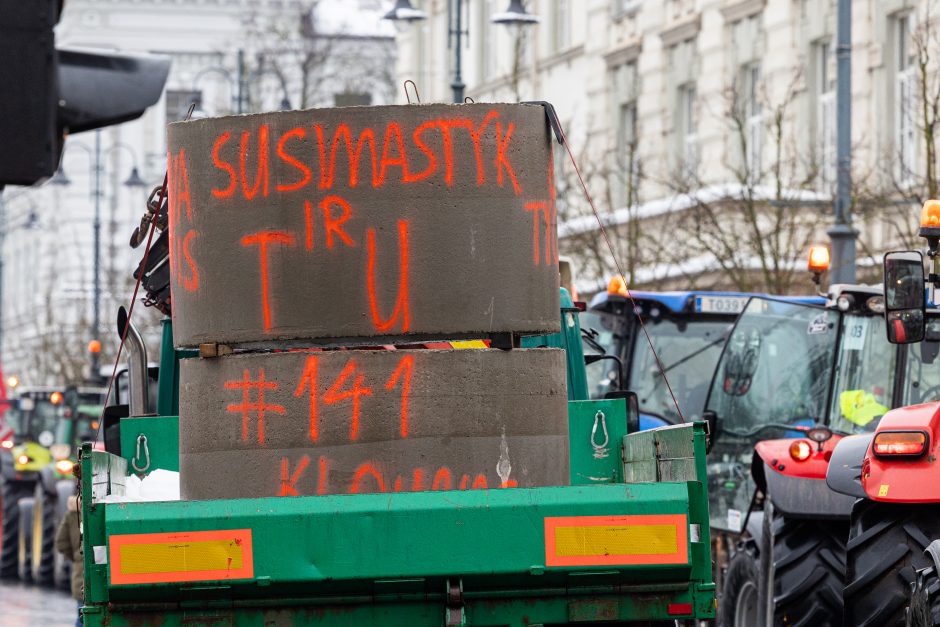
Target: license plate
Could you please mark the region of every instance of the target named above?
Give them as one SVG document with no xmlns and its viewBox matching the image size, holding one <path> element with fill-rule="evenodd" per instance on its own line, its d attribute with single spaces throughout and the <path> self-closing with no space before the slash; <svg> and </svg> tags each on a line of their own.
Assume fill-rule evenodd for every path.
<svg viewBox="0 0 940 627">
<path fill-rule="evenodd" d="M 695 299 L 695 313 L 738 314 L 742 312 L 748 299 L 747 297 L 717 296 L 697 296 Z"/>
</svg>

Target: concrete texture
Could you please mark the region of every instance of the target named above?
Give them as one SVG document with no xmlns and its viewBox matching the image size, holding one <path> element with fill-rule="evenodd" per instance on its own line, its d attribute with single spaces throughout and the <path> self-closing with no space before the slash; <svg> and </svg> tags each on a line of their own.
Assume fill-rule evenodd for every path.
<svg viewBox="0 0 940 627">
<path fill-rule="evenodd" d="M 510 351 L 474 350 L 323 351 L 233 355 L 212 359 L 191 359 L 182 361 L 180 398 L 181 490 L 183 499 L 200 499 L 387 491 L 400 490 L 431 489 L 437 476 L 439 488 L 459 488 L 466 474 L 468 487 L 478 487 L 567 485 L 568 476 L 567 400 L 564 351 L 554 349 L 519 349 Z M 315 383 L 315 401 L 311 412 L 311 382 Z M 264 397 L 260 398 L 262 369 L 264 373 Z"/>
<path fill-rule="evenodd" d="M 559 328 L 556 217 L 549 134 L 543 108 L 532 105 L 473 104 L 369 107 L 281 112 L 174 123 L 169 128 L 170 216 L 174 335 L 178 347 L 208 342 L 275 346 L 291 339 L 317 342 L 475 337 L 498 333 L 545 333 Z"/>
</svg>

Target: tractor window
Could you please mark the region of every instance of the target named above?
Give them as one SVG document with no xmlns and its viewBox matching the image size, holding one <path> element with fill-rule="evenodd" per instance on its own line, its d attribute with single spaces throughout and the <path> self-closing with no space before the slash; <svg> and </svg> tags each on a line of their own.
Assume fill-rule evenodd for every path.
<svg viewBox="0 0 940 627">
<path fill-rule="evenodd" d="M 646 327 L 676 399 L 674 403 L 645 335 L 638 329 L 630 369 L 628 388 L 637 393 L 641 413 L 653 415 L 673 424 L 681 421 L 676 409 L 677 401 L 686 421 L 700 419 L 714 366 L 720 355 L 729 324 L 725 321 L 697 319 L 686 320 L 663 317 L 645 320 Z"/>
<path fill-rule="evenodd" d="M 938 356 L 940 352 L 940 318 L 928 318 L 925 339 L 922 343 L 911 344 L 906 347 L 908 357 L 905 378 L 904 394 L 900 404 L 904 406 L 940 400 L 940 360 Z"/>
<path fill-rule="evenodd" d="M 750 470 L 754 446 L 758 440 L 786 437 L 797 432 L 787 430 L 787 425 L 808 425 L 825 419 L 837 331 L 838 313 L 815 306 L 756 298 L 749 302 L 728 339 L 716 370 L 706 407 L 717 414 L 717 433 L 708 462 L 709 491 L 711 522 L 715 528 L 740 532 L 755 490 Z"/>
<path fill-rule="evenodd" d="M 585 355 L 604 354 L 622 359 L 622 353 L 626 338 L 627 329 L 621 317 L 616 315 L 597 311 L 584 311 L 579 316 L 582 330 L 582 342 Z M 613 359 L 604 359 L 592 363 L 586 366 L 589 398 L 602 400 L 607 392 L 620 390 L 622 385 L 618 378 L 618 365 Z"/>
<path fill-rule="evenodd" d="M 848 314 L 843 317 L 841 345 L 838 353 L 831 405 L 830 427 L 835 430 L 847 433 L 873 431 L 881 416 L 890 409 L 893 389 L 897 348 L 887 341 L 884 317 Z"/>
</svg>

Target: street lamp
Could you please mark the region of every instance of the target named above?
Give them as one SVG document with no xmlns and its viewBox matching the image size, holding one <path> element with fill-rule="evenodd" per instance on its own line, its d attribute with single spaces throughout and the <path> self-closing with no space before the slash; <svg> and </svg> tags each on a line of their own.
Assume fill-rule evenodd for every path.
<svg viewBox="0 0 940 627">
<path fill-rule="evenodd" d="M 89 346 L 96 345 L 100 347 L 100 303 L 101 297 L 100 274 L 100 233 L 101 229 L 100 208 L 102 196 L 101 183 L 102 163 L 101 132 L 99 128 L 95 133 L 95 147 L 93 151 L 83 144 L 68 142 L 65 148 L 78 147 L 85 151 L 93 165 L 94 181 L 93 195 L 95 199 L 93 228 L 94 232 L 93 295 L 93 312 L 92 335 Z M 140 177 L 137 165 L 136 155 L 132 148 L 122 143 L 116 143 L 103 152 L 105 156 L 115 150 L 124 149 L 131 154 L 133 166 L 128 179 L 122 184 L 132 188 L 140 188 L 146 185 L 145 181 Z M 49 183 L 54 185 L 65 186 L 71 183 L 60 161 L 59 167 Z M 96 351 L 90 350 L 91 358 L 91 377 L 96 380 L 99 376 L 100 350 Z"/>
<path fill-rule="evenodd" d="M 454 74 L 451 84 L 453 92 L 453 103 L 464 103 L 464 91 L 465 85 L 462 79 L 462 36 L 469 36 L 469 29 L 462 26 L 463 13 L 463 0 L 448 0 L 449 17 L 448 24 L 448 47 L 454 49 Z M 510 0 L 508 10 L 498 13 L 494 13 L 491 17 L 492 22 L 512 26 L 530 25 L 538 22 L 541 18 L 526 11 L 523 0 Z M 409 23 L 426 19 L 428 14 L 413 7 L 410 0 L 396 0 L 394 7 L 381 18 L 393 21 Z"/>
</svg>

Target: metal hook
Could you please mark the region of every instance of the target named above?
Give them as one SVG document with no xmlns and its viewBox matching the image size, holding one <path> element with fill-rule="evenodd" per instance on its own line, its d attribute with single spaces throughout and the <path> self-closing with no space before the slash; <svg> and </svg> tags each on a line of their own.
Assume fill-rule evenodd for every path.
<svg viewBox="0 0 940 627">
<path fill-rule="evenodd" d="M 421 102 L 417 87 L 414 81 L 410 79 L 406 79 L 403 83 L 405 93 L 408 104 L 413 104 L 409 93 L 408 88 L 409 82 L 414 90 L 415 98 L 416 102 L 420 104 Z"/>
<path fill-rule="evenodd" d="M 135 456 L 132 460 L 132 466 L 137 472 L 142 473 L 146 472 L 149 468 L 151 464 L 149 449 L 147 443 L 147 438 L 145 434 L 140 434 L 137 439 L 136 444 L 136 451 Z M 141 458 L 141 445 L 143 447 L 145 463 L 142 467 L 138 466 L 137 460 Z"/>
<path fill-rule="evenodd" d="M 607 447 L 609 443 L 609 437 L 606 425 L 605 414 L 601 411 L 597 411 L 594 418 L 594 423 L 591 434 L 591 444 L 595 452 L 595 458 L 607 457 Z M 599 444 L 595 441 L 598 425 L 600 423 L 603 434 L 603 442 Z"/>
<path fill-rule="evenodd" d="M 475 102 L 473 98 L 469 96 L 468 96 L 464 98 L 464 103 L 467 104 L 474 104 Z"/>
</svg>

